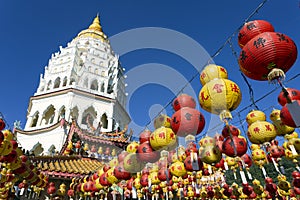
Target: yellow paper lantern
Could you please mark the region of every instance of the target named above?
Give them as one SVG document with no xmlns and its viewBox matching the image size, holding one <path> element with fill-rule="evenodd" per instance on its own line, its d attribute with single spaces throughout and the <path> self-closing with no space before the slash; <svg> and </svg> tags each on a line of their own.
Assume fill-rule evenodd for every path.
<svg viewBox="0 0 300 200">
<path fill-rule="evenodd" d="M 183 162 L 177 161 L 175 163 L 171 163 L 173 164 L 169 167 L 171 174 L 176 176 L 179 177 L 186 175 L 187 171 L 186 170 Z"/>
<path fill-rule="evenodd" d="M 97 178 L 95 181 L 95 187 L 99 190 L 103 188 L 105 187 L 103 186 L 102 186 L 100 182 L 100 178 Z"/>
<path fill-rule="evenodd" d="M 177 138 L 175 134 L 171 128 L 161 127 L 151 133 L 150 138 L 150 143 L 151 147 L 155 150 L 164 150 L 162 149 L 169 150 L 174 149 L 177 143 Z"/>
<path fill-rule="evenodd" d="M 137 149 L 139 145 L 139 143 L 135 141 L 133 141 L 127 146 L 126 151 L 129 153 L 136 153 Z"/>
<path fill-rule="evenodd" d="M 137 159 L 137 155 L 135 153 L 131 153 L 129 154 L 125 157 L 123 162 L 124 166 L 124 169 L 129 172 L 131 173 L 135 173 L 141 171 L 144 166 L 143 162 L 142 162 Z"/>
<path fill-rule="evenodd" d="M 247 114 L 246 119 L 246 120 L 248 124 L 249 125 L 257 121 L 266 121 L 266 117 L 265 113 L 259 110 L 253 110 Z"/>
<path fill-rule="evenodd" d="M 251 145 L 252 155 L 252 159 L 255 164 L 259 166 L 260 166 L 264 165 L 267 161 L 265 152 L 261 149 L 259 145 L 255 144 L 253 144 Z"/>
<path fill-rule="evenodd" d="M 213 64 L 209 64 L 211 65 L 207 65 L 203 70 L 200 75 L 200 81 L 202 85 L 203 86 L 210 81 L 217 78 L 226 79 L 228 78 L 228 75 L 226 69 L 221 66 Z"/>
<path fill-rule="evenodd" d="M 0 147 L 0 155 L 3 156 L 7 155 L 13 150 L 13 146 L 9 140 L 5 139 L 4 139 L 1 144 Z"/>
<path fill-rule="evenodd" d="M 115 176 L 114 173 L 114 171 L 115 167 L 110 168 L 107 172 L 107 179 L 109 183 L 113 184 L 119 181 L 118 180 Z"/>
<path fill-rule="evenodd" d="M 208 146 L 204 147 L 200 147 L 199 150 L 199 155 L 202 162 L 209 164 L 213 164 L 217 163 L 221 160 L 222 156 L 222 154 L 219 149 L 218 147 L 214 146 Z"/>
<path fill-rule="evenodd" d="M 278 136 L 283 136 L 287 134 L 289 134 L 293 132 L 294 132 L 295 128 L 288 126 L 283 123 L 280 118 L 280 110 L 276 109 L 275 109 L 271 112 L 270 117 L 271 121 L 272 120 L 274 126 L 276 127 L 276 131 Z"/>
<path fill-rule="evenodd" d="M 159 184 L 160 182 L 160 180 L 158 178 L 158 172 L 156 171 L 152 171 L 154 172 L 151 172 L 149 176 L 151 177 L 149 179 L 151 180 L 151 184 Z"/>
<path fill-rule="evenodd" d="M 199 142 L 200 147 L 204 147 L 202 148 L 209 146 L 215 146 L 216 141 L 215 140 L 215 139 L 209 136 L 206 136 L 202 138 Z"/>
<path fill-rule="evenodd" d="M 140 189 L 142 186 L 140 183 L 141 177 L 140 173 L 137 173 L 137 177 L 134 179 L 133 184 L 136 189 Z"/>
<path fill-rule="evenodd" d="M 119 158 L 115 158 L 109 161 L 109 165 L 111 168 L 118 165 L 119 164 L 118 159 Z"/>
<path fill-rule="evenodd" d="M 115 167 L 110 168 L 107 172 L 107 178 L 108 182 L 112 184 L 118 182 L 118 179 L 115 177 L 114 172 Z"/>
<path fill-rule="evenodd" d="M 157 129 L 161 127 L 171 128 L 171 118 L 168 116 L 164 114 L 159 115 L 156 119 L 155 117 L 154 124 L 154 128 Z"/>
<path fill-rule="evenodd" d="M 203 86 L 200 92 L 199 93 L 199 97 L 198 97 L 200 105 L 203 109 L 214 114 L 219 114 L 223 112 L 224 111 L 231 111 L 237 108 L 241 101 L 242 96 L 239 88 L 237 84 L 230 80 L 226 79 L 213 79 Z"/>
<path fill-rule="evenodd" d="M 235 158 L 228 156 L 226 156 L 225 161 L 227 164 L 229 168 L 235 167 L 234 168 L 238 166 L 238 164 Z"/>
<path fill-rule="evenodd" d="M 248 130 L 247 135 L 250 141 L 255 144 L 261 144 L 267 142 L 269 142 L 274 139 L 277 135 L 277 133 L 274 125 L 266 121 L 255 121 L 257 122 L 253 122 L 248 128 Z"/>
</svg>

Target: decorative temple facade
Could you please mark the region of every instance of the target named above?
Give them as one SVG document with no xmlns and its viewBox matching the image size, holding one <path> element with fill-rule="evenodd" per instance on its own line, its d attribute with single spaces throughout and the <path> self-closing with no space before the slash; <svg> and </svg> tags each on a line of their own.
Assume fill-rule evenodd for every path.
<svg viewBox="0 0 300 200">
<path fill-rule="evenodd" d="M 87 155 L 97 158 L 103 158 L 113 151 L 119 151 L 127 145 L 133 132 L 127 133 L 127 126 L 131 120 L 125 108 L 126 101 L 124 68 L 121 67 L 118 56 L 113 51 L 108 40 L 107 36 L 103 33 L 99 18 L 97 15 L 92 23 L 87 29 L 83 30 L 65 47 L 60 46 L 60 50 L 52 55 L 44 72 L 40 77 L 39 84 L 36 91 L 29 101 L 26 124 L 24 129 L 16 127 L 14 131 L 23 149 L 28 150 L 31 154 L 40 155 L 52 155 L 56 153 L 64 154 L 66 150 L 68 155 L 75 154 L 79 149 L 83 149 Z"/>
</svg>

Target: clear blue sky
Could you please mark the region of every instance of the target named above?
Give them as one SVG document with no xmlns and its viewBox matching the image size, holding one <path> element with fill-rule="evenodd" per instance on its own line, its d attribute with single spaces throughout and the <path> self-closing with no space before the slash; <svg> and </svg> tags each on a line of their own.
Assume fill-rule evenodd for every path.
<svg viewBox="0 0 300 200">
<path fill-rule="evenodd" d="M 140 1 L 136 0 L 128 1 L 110 1 L 98 0 L 80 1 L 68 0 L 60 1 L 56 0 L 46 1 L 33 0 L 29 1 L 16 0 L 0 1 L 0 21 L 1 29 L 0 33 L 1 87 L 0 111 L 11 127 L 15 120 L 21 120 L 23 128 L 26 120 L 26 112 L 30 96 L 34 94 L 37 88 L 40 74 L 44 72 L 44 68 L 47 64 L 51 54 L 57 52 L 60 45 L 64 47 L 82 30 L 88 27 L 98 12 L 100 14 L 101 22 L 104 32 L 110 37 L 131 29 L 145 27 L 160 27 L 176 31 L 194 40 L 199 44 L 211 55 L 216 52 L 225 41 L 263 0 L 199 1 L 174 1 L 164 0 Z M 146 84 L 137 89 L 133 94 L 129 94 L 130 98 L 129 105 L 129 112 L 135 124 L 143 128 L 158 109 L 167 104 L 174 96 L 174 83 L 179 92 L 178 79 L 166 74 L 165 77 L 169 80 L 167 84 Z M 276 31 L 287 34 L 294 40 L 299 50 L 300 46 L 300 0 L 283 1 L 275 0 L 269 0 L 265 5 L 252 19 L 263 19 L 272 23 Z M 123 66 L 128 71 L 144 64 L 154 63 L 168 66 L 188 80 L 196 73 L 195 67 L 183 58 L 171 52 L 155 49 L 141 49 L 125 54 L 120 57 Z M 250 104 L 248 89 L 240 74 L 238 65 L 228 44 L 214 60 L 214 62 L 225 67 L 229 74 L 229 78 L 239 85 L 243 93 L 243 100 L 236 112 Z M 253 89 L 255 99 L 259 98 L 276 87 L 265 82 L 255 81 L 248 79 Z M 266 109 L 267 117 L 271 111 L 270 107 L 281 109 L 277 101 L 278 90 L 266 98 L 260 101 L 257 105 L 262 110 Z M 287 80 L 299 72 L 299 58 L 298 60 L 287 74 Z M 197 96 L 201 88 L 198 76 L 190 84 Z M 285 85 L 300 89 L 299 78 Z M 200 109 L 205 116 L 207 122 L 206 131 L 211 118 L 210 114 Z M 238 54 L 240 50 L 237 44 L 237 36 L 231 39 Z M 174 110 L 169 105 L 166 109 L 167 114 L 171 116 Z M 251 107 L 240 113 L 243 119 Z M 239 121 L 236 115 L 233 121 Z M 191 55 L 198 57 L 191 50 Z M 132 77 L 128 76 L 128 83 Z M 139 130 L 134 130 L 137 135 Z"/>
</svg>

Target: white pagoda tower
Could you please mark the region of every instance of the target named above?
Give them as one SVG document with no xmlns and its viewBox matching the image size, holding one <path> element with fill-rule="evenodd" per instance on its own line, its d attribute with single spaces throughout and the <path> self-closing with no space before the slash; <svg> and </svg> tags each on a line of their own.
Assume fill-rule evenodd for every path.
<svg viewBox="0 0 300 200">
<path fill-rule="evenodd" d="M 130 123 L 130 117 L 125 109 L 126 105 L 125 80 L 124 69 L 121 67 L 118 56 L 114 53 L 107 37 L 103 32 L 97 15 L 92 23 L 87 29 L 83 30 L 65 47 L 60 47 L 59 52 L 52 54 L 44 73 L 40 77 L 40 81 L 37 90 L 30 99 L 28 108 L 27 121 L 24 130 L 16 129 L 17 139 L 21 144 L 24 149 L 29 150 L 38 144 L 42 145 L 45 154 L 53 144 L 57 150 L 61 149 L 66 140 L 66 136 L 69 130 L 59 122 L 63 119 L 66 122 L 76 122 L 80 128 L 88 129 L 96 127 L 103 132 L 111 132 L 121 130 Z"/>
</svg>

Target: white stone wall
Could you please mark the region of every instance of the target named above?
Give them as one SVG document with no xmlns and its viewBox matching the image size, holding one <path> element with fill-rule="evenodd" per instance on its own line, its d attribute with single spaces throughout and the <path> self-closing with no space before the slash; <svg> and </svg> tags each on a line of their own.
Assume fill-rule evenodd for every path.
<svg viewBox="0 0 300 200">
<path fill-rule="evenodd" d="M 38 143 L 38 142 L 41 143 L 44 150 L 44 152 L 42 153 L 47 154 L 48 152 L 48 150 L 53 143 L 54 147 L 55 145 L 56 151 L 60 151 L 60 150 L 62 147 L 66 138 L 66 134 L 64 132 L 64 128 L 60 127 L 57 128 L 51 131 L 37 134 L 29 135 L 28 135 L 17 133 L 17 139 L 20 143 L 23 149 L 28 150 L 28 151 L 32 149 L 34 145 Z"/>
</svg>

